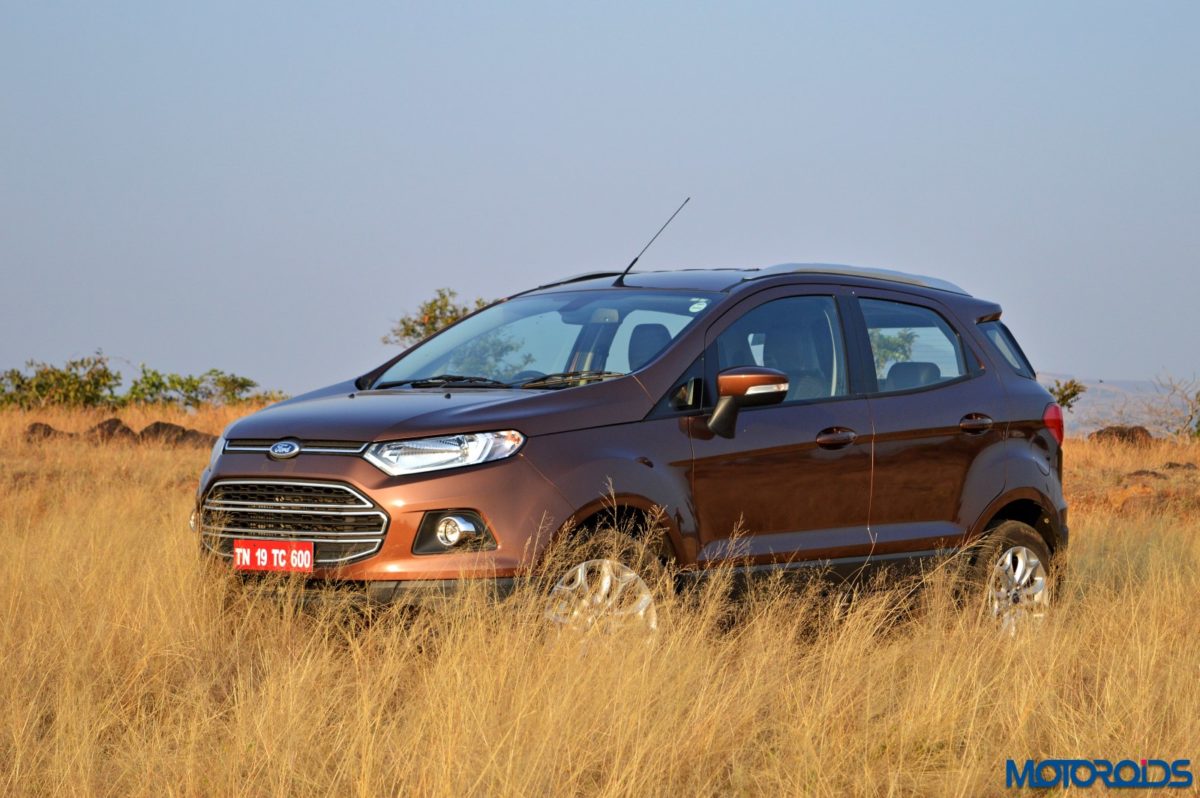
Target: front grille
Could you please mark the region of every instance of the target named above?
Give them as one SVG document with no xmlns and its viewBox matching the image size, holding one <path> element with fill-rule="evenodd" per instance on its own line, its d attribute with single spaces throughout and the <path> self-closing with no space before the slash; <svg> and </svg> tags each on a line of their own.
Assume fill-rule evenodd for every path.
<svg viewBox="0 0 1200 798">
<path fill-rule="evenodd" d="M 344 564 L 367 557 L 379 550 L 387 530 L 389 519 L 386 513 L 360 493 L 348 486 L 336 483 L 246 480 L 224 480 L 215 484 L 204 497 L 201 516 L 201 533 L 206 547 L 223 557 L 231 558 L 233 539 L 288 540 L 310 540 L 314 542 L 314 559 L 316 564 L 326 566 Z"/>
<path fill-rule="evenodd" d="M 298 440 L 302 453 L 317 454 L 341 454 L 354 455 L 361 454 L 367 447 L 368 443 L 356 441 L 308 439 Z M 267 453 L 273 444 L 277 443 L 281 439 L 231 439 L 226 441 L 224 451 L 231 452 L 256 452 Z"/>
</svg>

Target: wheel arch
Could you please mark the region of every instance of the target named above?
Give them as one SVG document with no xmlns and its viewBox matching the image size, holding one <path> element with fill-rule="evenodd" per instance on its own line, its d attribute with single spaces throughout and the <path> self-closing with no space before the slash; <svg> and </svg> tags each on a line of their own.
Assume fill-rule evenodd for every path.
<svg viewBox="0 0 1200 798">
<path fill-rule="evenodd" d="M 1052 553 L 1056 552 L 1063 544 L 1063 537 L 1058 518 L 1058 512 L 1052 509 L 1052 504 L 1048 498 L 1031 489 L 1022 489 L 1006 493 L 992 502 L 981 516 L 980 520 L 969 534 L 967 543 L 987 534 L 992 529 L 1005 521 L 1014 520 L 1023 523 L 1032 528 L 1041 536 Z"/>
<path fill-rule="evenodd" d="M 636 532 L 659 528 L 663 530 L 662 545 L 670 549 L 662 553 L 677 562 L 686 551 L 676 520 L 671 517 L 666 508 L 638 494 L 614 492 L 587 503 L 574 512 L 562 525 L 558 531 L 559 536 L 572 530 L 585 529 L 598 525 L 608 523 L 619 529 L 631 529 Z"/>
</svg>

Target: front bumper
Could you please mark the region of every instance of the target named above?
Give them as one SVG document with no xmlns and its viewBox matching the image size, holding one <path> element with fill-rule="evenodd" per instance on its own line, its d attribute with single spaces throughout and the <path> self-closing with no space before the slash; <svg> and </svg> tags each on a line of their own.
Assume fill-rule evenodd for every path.
<svg viewBox="0 0 1200 798">
<path fill-rule="evenodd" d="M 519 581 L 513 577 L 496 577 L 489 579 L 451 579 L 394 581 L 384 580 L 365 583 L 365 592 L 369 604 L 418 606 L 441 603 L 459 599 L 478 592 L 489 598 L 507 598 L 514 590 Z"/>
<path fill-rule="evenodd" d="M 242 578 L 240 588 L 248 593 L 269 599 L 286 601 L 293 600 L 306 607 L 333 606 L 351 606 L 361 608 L 383 608 L 394 606 L 419 608 L 444 606 L 449 603 L 471 598 L 481 598 L 487 600 L 500 600 L 510 596 L 520 582 L 516 577 L 503 577 L 463 579 L 399 580 L 383 580 L 358 582 L 332 582 L 308 581 L 301 584 L 252 576 Z"/>
<path fill-rule="evenodd" d="M 521 573 L 534 561 L 559 525 L 570 516 L 571 509 L 555 486 L 520 454 L 506 460 L 419 477 L 390 477 L 359 457 L 304 454 L 287 461 L 273 461 L 261 454 L 225 452 L 205 475 L 198 496 L 202 499 L 216 482 L 234 480 L 340 483 L 362 494 L 387 517 L 386 532 L 376 553 L 340 565 L 316 568 L 309 578 L 319 581 L 380 583 L 372 595 L 397 592 L 399 583 L 427 583 L 412 589 L 419 593 L 447 592 L 448 587 L 432 588 L 433 583 L 454 584 L 465 578 L 470 581 L 511 579 Z M 480 515 L 497 546 L 485 551 L 452 551 L 436 554 L 414 554 L 414 541 L 426 513 L 468 509 Z M 309 539 L 302 531 L 278 539 Z M 213 552 L 229 563 L 228 555 Z"/>
</svg>

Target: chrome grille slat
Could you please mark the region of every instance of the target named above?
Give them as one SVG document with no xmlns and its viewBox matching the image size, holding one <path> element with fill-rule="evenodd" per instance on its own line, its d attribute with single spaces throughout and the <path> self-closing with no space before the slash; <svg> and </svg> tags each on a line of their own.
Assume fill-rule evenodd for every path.
<svg viewBox="0 0 1200 798">
<path fill-rule="evenodd" d="M 221 503 L 242 502 L 267 506 L 317 506 L 333 508 L 374 508 L 373 504 L 362 494 L 346 485 L 320 482 L 231 479 L 220 481 L 213 486 L 206 500 Z M 280 493 L 308 500 L 288 501 L 277 498 Z M 346 502 L 348 497 L 353 503 Z"/>
<path fill-rule="evenodd" d="M 275 503 L 267 503 L 260 501 L 245 501 L 211 500 L 207 503 L 215 508 L 236 510 L 251 507 L 271 508 L 280 511 L 287 508 L 302 510 L 357 510 L 363 506 L 359 504 L 348 504 L 344 505 L 330 504 Z"/>
<path fill-rule="evenodd" d="M 215 482 L 202 501 L 201 532 L 206 547 L 220 555 L 230 559 L 233 539 L 280 540 L 308 540 L 314 543 L 314 562 L 324 565 L 346 563 L 372 555 L 381 548 L 390 520 L 386 513 L 354 488 L 341 483 L 276 480 L 232 479 Z"/>
<path fill-rule="evenodd" d="M 241 530 L 233 528 L 222 528 L 218 530 L 209 530 L 207 533 L 210 538 L 229 539 L 248 539 L 276 541 L 292 539 L 296 536 L 271 535 L 260 530 Z M 317 536 L 304 536 L 304 540 L 311 540 L 315 543 L 320 542 L 346 544 L 378 543 L 378 538 L 321 538 Z"/>
<path fill-rule="evenodd" d="M 368 527 L 333 529 L 314 526 L 273 527 L 243 522 L 239 524 L 214 524 L 206 521 L 205 529 L 211 532 L 217 532 L 227 530 L 237 530 L 255 533 L 272 535 L 277 537 L 306 539 L 313 536 L 343 537 L 355 535 L 374 535 L 375 529 Z"/>
<path fill-rule="evenodd" d="M 301 453 L 341 455 L 358 455 L 365 451 L 369 444 L 365 442 L 324 440 L 310 440 L 296 439 L 301 447 Z M 226 441 L 224 451 L 244 453 L 249 452 L 266 453 L 277 440 L 253 439 L 233 439 Z"/>
<path fill-rule="evenodd" d="M 205 527 L 213 530 L 228 529 L 256 530 L 266 533 L 281 535 L 306 536 L 319 534 L 339 536 L 350 535 L 376 534 L 380 524 L 367 525 L 309 524 L 278 525 L 259 522 L 254 519 L 238 518 L 226 523 L 221 523 L 222 519 L 208 518 Z"/>
<path fill-rule="evenodd" d="M 206 507 L 216 511 L 249 512 L 269 514 L 310 515 L 328 515 L 338 517 L 367 516 L 371 515 L 382 516 L 382 512 L 375 510 L 361 510 L 357 509 L 336 513 L 322 512 L 329 507 L 312 505 L 309 509 L 293 509 L 289 506 L 285 508 L 267 507 L 260 504 L 247 503 L 237 506 L 228 506 L 223 503 L 207 502 Z"/>
</svg>

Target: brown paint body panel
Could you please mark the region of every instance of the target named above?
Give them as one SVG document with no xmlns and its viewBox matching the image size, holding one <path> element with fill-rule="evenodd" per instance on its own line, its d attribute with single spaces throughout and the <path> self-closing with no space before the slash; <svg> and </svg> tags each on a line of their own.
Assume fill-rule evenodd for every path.
<svg viewBox="0 0 1200 798">
<path fill-rule="evenodd" d="M 736 435 L 731 439 L 698 434 L 694 443 L 695 492 L 702 538 L 701 563 L 729 556 L 749 556 L 754 563 L 783 561 L 795 558 L 827 558 L 859 554 L 868 544 L 867 528 L 871 486 L 871 451 L 870 418 L 866 400 L 858 399 L 743 410 L 739 415 Z M 836 450 L 822 449 L 815 440 L 822 430 L 840 425 L 862 431 L 853 444 Z M 740 531 L 740 540 L 729 542 L 735 529 Z"/>
<path fill-rule="evenodd" d="M 870 525 L 880 553 L 937 549 L 956 544 L 993 499 L 1005 489 L 1005 434 L 1002 428 L 974 434 L 960 429 L 960 421 L 968 412 L 985 413 L 994 418 L 1003 418 L 1005 400 L 999 381 L 989 373 L 924 392 L 870 397 L 869 401 L 874 428 L 874 475 Z"/>
</svg>

